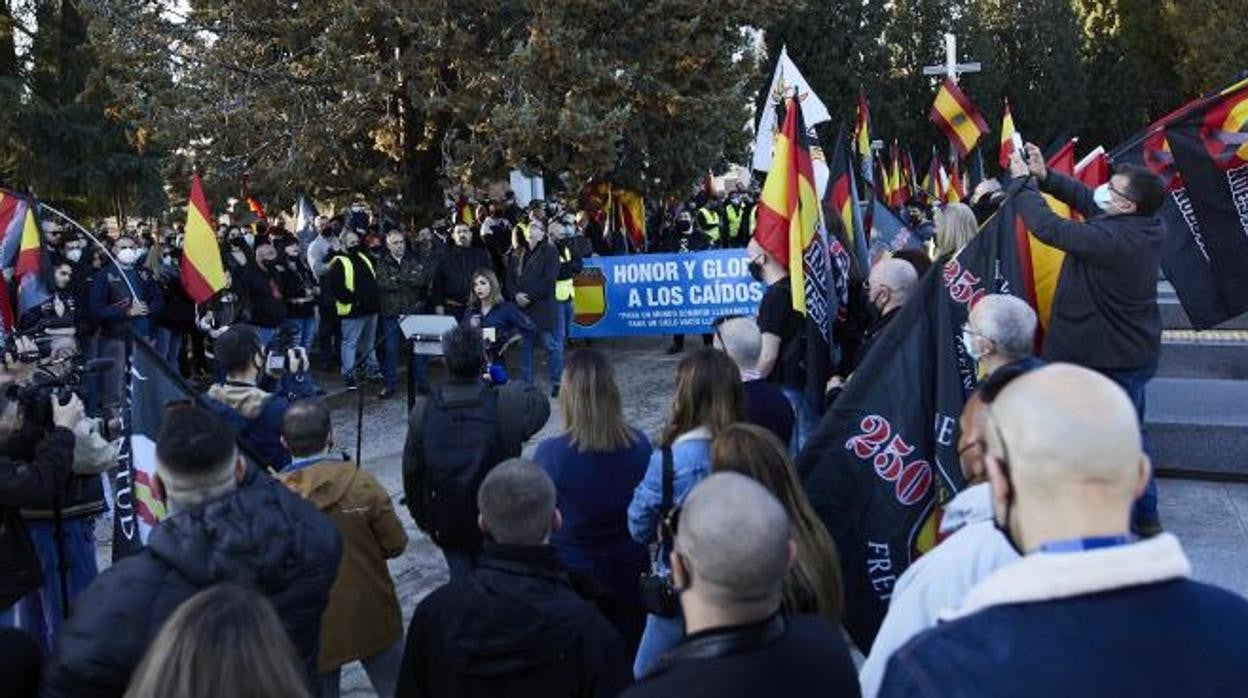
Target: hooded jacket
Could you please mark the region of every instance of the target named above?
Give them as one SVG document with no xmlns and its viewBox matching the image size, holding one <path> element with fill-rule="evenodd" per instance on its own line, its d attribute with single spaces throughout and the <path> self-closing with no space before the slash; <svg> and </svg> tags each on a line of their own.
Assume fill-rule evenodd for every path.
<svg viewBox="0 0 1248 698">
<path fill-rule="evenodd" d="M 392 645 L 401 635 L 401 612 L 394 585 L 385 561 L 403 553 L 408 539 L 402 523 L 395 514 L 389 495 L 372 475 L 348 461 L 332 458 L 318 460 L 314 458 L 297 460 L 277 478 L 296 493 L 316 506 L 332 520 L 343 539 L 343 558 L 332 588 L 322 624 L 318 671 L 324 673 L 351 661 L 374 655 Z"/>
<path fill-rule="evenodd" d="M 253 589 L 266 596 L 273 604 L 310 677 L 315 670 L 320 624 L 342 552 L 340 536 L 327 516 L 268 476 L 252 468 L 236 489 L 220 497 L 172 514 L 153 528 L 146 547 L 103 572 L 75 601 L 72 612 L 57 638 L 44 689 L 44 696 L 123 696 L 132 673 L 168 616 L 183 602 L 201 590 L 226 581 Z"/>
<path fill-rule="evenodd" d="M 281 441 L 281 425 L 284 414 L 290 405 L 288 400 L 280 395 L 269 393 L 254 385 L 231 381 L 212 385 L 207 392 L 206 407 L 229 422 L 235 428 L 239 439 L 255 451 L 255 455 L 264 460 L 264 465 L 279 471 L 289 465 L 291 459 L 289 453 Z"/>
<path fill-rule="evenodd" d="M 409 631 L 396 695 L 402 698 L 422 696 L 513 697 L 615 696 L 631 682 L 630 655 L 620 637 L 591 601 L 593 587 L 564 571 L 552 546 L 488 545 L 471 575 L 435 590 L 417 606 Z"/>
</svg>

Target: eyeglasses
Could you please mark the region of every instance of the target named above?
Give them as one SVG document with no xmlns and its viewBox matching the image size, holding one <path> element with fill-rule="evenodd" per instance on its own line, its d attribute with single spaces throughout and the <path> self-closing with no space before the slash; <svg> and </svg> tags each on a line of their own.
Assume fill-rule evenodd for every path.
<svg viewBox="0 0 1248 698">
<path fill-rule="evenodd" d="M 1108 191 L 1117 196 L 1131 203 L 1137 203 L 1134 199 L 1122 192 L 1114 188 L 1112 184 L 1107 184 Z"/>
</svg>

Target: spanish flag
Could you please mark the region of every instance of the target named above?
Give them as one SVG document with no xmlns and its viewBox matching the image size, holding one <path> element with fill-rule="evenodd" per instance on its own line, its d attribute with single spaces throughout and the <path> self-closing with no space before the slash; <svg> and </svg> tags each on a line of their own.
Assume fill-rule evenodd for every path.
<svg viewBox="0 0 1248 698">
<path fill-rule="evenodd" d="M 861 172 L 864 183 L 870 187 L 874 187 L 873 172 L 874 168 L 872 163 L 873 155 L 871 148 L 871 134 L 869 106 L 864 93 L 860 90 L 858 98 L 856 120 L 854 132 L 854 150 L 861 163 Z"/>
<path fill-rule="evenodd" d="M 965 158 L 976 146 L 983 135 L 989 131 L 987 124 L 969 99 L 952 80 L 946 79 L 938 91 L 935 101 L 929 113 L 929 118 L 944 132 L 956 149 L 961 157 Z"/>
<path fill-rule="evenodd" d="M 953 162 L 949 172 L 949 182 L 945 194 L 944 200 L 946 204 L 958 203 L 962 202 L 966 196 L 958 162 Z"/>
<path fill-rule="evenodd" d="M 200 177 L 196 172 L 192 178 L 191 190 L 187 208 L 183 253 L 180 264 L 181 277 L 183 288 L 195 303 L 203 303 L 226 286 L 225 276 L 219 246 L 214 232 L 209 222 L 210 214 L 203 191 Z"/>
<path fill-rule="evenodd" d="M 999 155 L 999 164 L 1003 170 L 1009 171 L 1009 163 L 1010 157 L 1015 149 L 1013 139 L 1016 132 L 1008 100 L 1006 99 L 1004 105 Z"/>
<path fill-rule="evenodd" d="M 860 269 L 865 272 L 869 263 L 869 243 L 862 217 L 857 205 L 858 196 L 851 151 L 844 134 L 838 134 L 829 166 L 830 170 L 829 185 L 825 195 L 825 217 L 828 232 L 840 239 L 857 260 Z"/>
<path fill-rule="evenodd" d="M 1036 310 L 1040 325 L 1037 335 L 1037 346 L 1041 345 L 1044 333 L 1050 321 L 1052 301 L 1055 293 L 1065 253 L 1036 239 L 1026 230 L 1026 240 L 1019 239 L 1019 256 L 1025 283 L 1024 290 L 1027 298 Z M 1072 138 L 1046 162 L 1047 169 L 1069 176 L 1074 176 L 1075 161 L 1074 156 L 1077 139 Z M 1045 194 L 1044 198 L 1053 211 L 1064 218 L 1077 219 L 1077 214 L 1065 203 Z"/>
<path fill-rule="evenodd" d="M 626 233 L 632 249 L 638 251 L 644 249 L 645 237 L 645 214 L 643 197 L 639 192 L 631 190 L 612 188 L 612 194 L 614 213 L 617 217 L 622 230 Z"/>
<path fill-rule="evenodd" d="M 14 269 L 14 279 L 19 285 L 25 275 L 33 273 L 37 274 L 43 271 L 44 253 L 40 228 L 35 217 L 34 206 L 28 203 L 25 211 Z"/>
<path fill-rule="evenodd" d="M 783 125 L 775 141 L 772 167 L 765 180 L 758 208 L 758 218 L 754 238 L 767 253 L 787 267 L 790 275 L 793 308 L 803 314 L 807 312 L 803 263 L 804 253 L 817 237 L 819 221 L 819 200 L 816 194 L 813 165 L 800 105 L 796 99 L 790 97 L 785 100 L 785 112 Z"/>
</svg>

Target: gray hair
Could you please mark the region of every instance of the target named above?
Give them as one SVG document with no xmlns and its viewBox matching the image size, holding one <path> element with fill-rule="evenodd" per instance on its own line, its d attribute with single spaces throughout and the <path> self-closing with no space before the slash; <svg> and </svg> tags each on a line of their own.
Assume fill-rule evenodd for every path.
<svg viewBox="0 0 1248 698">
<path fill-rule="evenodd" d="M 739 473 L 723 472 L 710 475 L 696 486 L 686 500 L 680 519 L 675 549 L 689 559 L 693 574 L 706 598 L 716 604 L 733 609 L 778 603 L 783 581 L 789 569 L 790 522 L 785 509 L 773 494 L 755 480 Z"/>
<path fill-rule="evenodd" d="M 754 318 L 746 317 L 734 317 L 720 323 L 717 332 L 724 351 L 741 369 L 752 370 L 756 367 L 761 354 L 762 344 L 761 332 Z"/>
<path fill-rule="evenodd" d="M 1020 358 L 1031 355 L 1034 349 L 1034 339 L 1037 326 L 1037 315 L 1027 302 L 1015 296 L 1007 294 L 991 294 L 983 297 L 975 306 L 971 313 L 972 324 L 981 335 L 995 344 L 999 352 L 1006 355 Z"/>
<path fill-rule="evenodd" d="M 504 544 L 537 545 L 546 541 L 550 534 L 556 503 L 556 487 L 543 469 L 532 462 L 513 457 L 492 469 L 482 482 L 477 494 L 477 504 L 488 531 L 496 542 Z"/>
</svg>

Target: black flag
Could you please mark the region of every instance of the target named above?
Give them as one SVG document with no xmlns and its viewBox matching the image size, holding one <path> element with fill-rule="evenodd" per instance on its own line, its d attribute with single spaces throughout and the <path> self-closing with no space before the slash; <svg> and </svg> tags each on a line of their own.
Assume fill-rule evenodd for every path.
<svg viewBox="0 0 1248 698">
<path fill-rule="evenodd" d="M 1170 194 L 1161 212 L 1166 228 L 1161 263 L 1195 329 L 1211 328 L 1248 310 L 1248 115 L 1248 79 L 1229 88 L 1186 105 L 1155 124 L 1114 152 L 1110 160 L 1145 165 L 1165 180 Z"/>
<path fill-rule="evenodd" d="M 1010 293 L 1026 298 L 1025 267 L 1018 243 L 1027 235 L 1015 215 L 1012 195 L 972 242 L 950 263 L 932 269 L 920 282 L 918 290 L 877 341 L 798 458 L 797 466 L 810 501 L 836 540 L 847 590 L 845 626 L 860 648 L 868 651 L 885 613 L 894 583 L 915 558 L 936 544 L 941 505 L 964 486 L 956 451 L 957 421 L 966 398 L 976 383 L 975 365 L 962 348 L 959 334 L 973 304 L 988 293 Z"/>
</svg>

